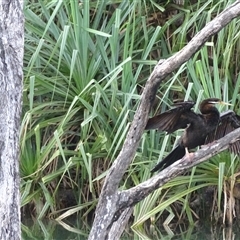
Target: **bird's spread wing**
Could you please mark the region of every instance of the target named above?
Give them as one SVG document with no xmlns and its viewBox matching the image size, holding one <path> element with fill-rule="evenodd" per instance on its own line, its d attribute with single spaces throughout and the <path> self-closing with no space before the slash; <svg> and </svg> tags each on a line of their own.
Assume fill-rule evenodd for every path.
<svg viewBox="0 0 240 240">
<path fill-rule="evenodd" d="M 207 136 L 205 144 L 210 143 L 223 137 L 227 134 L 240 127 L 240 116 L 238 115 L 233 111 L 229 110 L 221 114 L 219 124 L 216 129 Z M 229 146 L 230 151 L 236 154 L 240 154 L 240 140 L 237 141 Z"/>
<path fill-rule="evenodd" d="M 194 113 L 191 109 L 194 105 L 194 102 L 189 101 L 187 102 L 179 102 L 175 104 L 175 108 L 174 108 L 154 117 L 149 119 L 147 124 L 145 128 L 146 130 L 151 129 L 157 129 L 161 131 L 166 131 L 167 133 L 171 133 L 177 130 L 182 128 L 186 128 L 188 124 L 192 122 L 198 115 Z"/>
</svg>

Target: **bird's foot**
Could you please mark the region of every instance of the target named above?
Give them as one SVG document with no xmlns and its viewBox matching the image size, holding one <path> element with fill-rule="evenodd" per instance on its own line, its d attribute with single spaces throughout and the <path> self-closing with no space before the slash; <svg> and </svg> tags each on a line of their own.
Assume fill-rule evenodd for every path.
<svg viewBox="0 0 240 240">
<path fill-rule="evenodd" d="M 192 162 L 194 154 L 193 153 L 189 153 L 188 149 L 186 147 L 185 149 L 185 157 L 186 157 L 188 161 Z"/>
</svg>

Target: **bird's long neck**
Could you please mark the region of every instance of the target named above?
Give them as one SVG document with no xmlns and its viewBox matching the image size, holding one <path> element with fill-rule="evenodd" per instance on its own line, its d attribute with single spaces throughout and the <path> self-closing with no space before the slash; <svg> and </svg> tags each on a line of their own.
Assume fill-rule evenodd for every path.
<svg viewBox="0 0 240 240">
<path fill-rule="evenodd" d="M 213 99 L 213 102 L 211 102 L 211 99 L 206 99 L 201 102 L 199 109 L 202 114 L 218 113 L 219 114 L 219 112 L 218 109 L 215 106 L 216 101 L 214 101 L 215 99 Z M 214 104 L 213 102 L 215 102 Z"/>
<path fill-rule="evenodd" d="M 218 110 L 214 105 L 214 104 L 205 103 L 205 105 L 204 102 L 200 105 L 200 110 L 207 124 L 207 126 L 209 129 L 209 131 L 213 130 L 218 124 L 220 118 L 220 114 Z"/>
<path fill-rule="evenodd" d="M 210 104 L 203 106 L 201 104 L 200 108 L 200 112 L 204 115 L 210 115 L 208 114 L 212 115 L 211 114 L 220 116 L 220 114 L 217 108 L 212 104 Z"/>
</svg>

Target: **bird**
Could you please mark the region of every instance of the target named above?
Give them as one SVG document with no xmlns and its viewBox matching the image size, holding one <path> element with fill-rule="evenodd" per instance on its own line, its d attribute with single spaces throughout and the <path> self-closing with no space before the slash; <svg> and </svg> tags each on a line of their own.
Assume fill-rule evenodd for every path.
<svg viewBox="0 0 240 240">
<path fill-rule="evenodd" d="M 221 115 L 215 105 L 217 104 L 232 105 L 227 103 L 226 103 L 217 98 L 209 98 L 202 101 L 199 107 L 200 113 L 195 113 L 192 109 L 195 104 L 193 101 L 184 101 L 175 103 L 173 108 L 149 119 L 144 130 L 157 129 L 161 131 L 165 131 L 168 135 L 179 129 L 186 129 L 180 138 L 175 148 L 160 162 L 150 171 L 152 172 L 161 171 L 186 155 L 190 155 L 188 150 L 213 142 L 215 140 L 219 139 L 240 126 L 240 117 L 233 110 L 229 110 Z M 229 146 L 229 150 L 239 155 L 240 151 L 240 140 Z"/>
</svg>

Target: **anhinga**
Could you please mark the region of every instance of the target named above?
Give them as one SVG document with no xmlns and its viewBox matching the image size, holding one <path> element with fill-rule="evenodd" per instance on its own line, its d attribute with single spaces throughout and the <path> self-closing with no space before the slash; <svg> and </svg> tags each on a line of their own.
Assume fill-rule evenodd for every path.
<svg viewBox="0 0 240 240">
<path fill-rule="evenodd" d="M 159 163 L 150 171 L 153 172 L 164 169 L 183 157 L 186 154 L 188 154 L 188 149 L 192 149 L 218 139 L 237 128 L 240 127 L 240 116 L 236 115 L 234 111 L 228 111 L 221 115 L 215 106 L 215 104 L 220 103 L 227 104 L 216 98 L 210 98 L 202 101 L 199 108 L 201 114 L 196 113 L 191 110 L 195 103 L 191 101 L 188 101 L 176 103 L 174 108 L 154 117 L 149 119 L 145 129 L 157 129 L 161 131 L 165 131 L 169 134 L 179 129 L 186 129 L 179 140 L 177 146 Z M 235 153 L 240 153 L 240 141 L 238 141 L 231 145 L 229 149 Z"/>
</svg>

